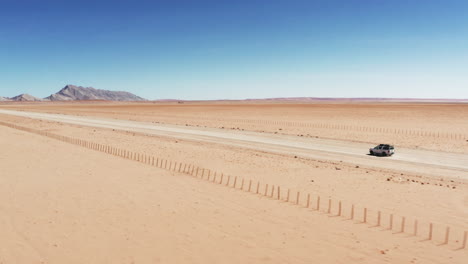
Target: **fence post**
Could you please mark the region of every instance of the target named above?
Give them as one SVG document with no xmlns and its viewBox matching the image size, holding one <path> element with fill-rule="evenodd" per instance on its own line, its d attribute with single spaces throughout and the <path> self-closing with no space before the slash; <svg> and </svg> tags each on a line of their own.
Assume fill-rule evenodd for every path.
<svg viewBox="0 0 468 264">
<path fill-rule="evenodd" d="M 236 188 L 237 176 L 235 176 L 233 187 L 234 188 Z"/>
<path fill-rule="evenodd" d="M 468 235 L 468 231 L 466 231 L 465 230 L 464 235 L 463 241 L 461 249 L 465 249 L 467 245 Z"/>
<path fill-rule="evenodd" d="M 320 211 L 320 196 L 317 197 L 316 207 L 317 211 Z"/>
<path fill-rule="evenodd" d="M 220 183 L 218 184 L 222 184 L 223 183 L 223 179 L 224 175 L 222 172 Z"/>
<path fill-rule="evenodd" d="M 390 215 L 389 230 L 393 230 L 393 214 L 390 214 Z"/>
<path fill-rule="evenodd" d="M 228 179 L 226 185 L 227 186 L 229 186 L 230 178 L 232 176 L 228 175 Z"/>
<path fill-rule="evenodd" d="M 249 180 L 248 192 L 250 193 L 251 191 L 252 180 Z"/>
<path fill-rule="evenodd" d="M 290 189 L 288 189 L 287 196 L 287 197 L 286 201 L 289 202 L 290 193 Z"/>
<path fill-rule="evenodd" d="M 241 185 L 240 189 L 243 190 L 244 182 L 244 178 L 242 178 Z"/>
<path fill-rule="evenodd" d="M 342 203 L 343 202 L 339 201 L 338 216 L 341 216 L 342 212 Z"/>
<path fill-rule="evenodd" d="M 433 223 L 430 223 L 429 228 L 429 235 L 428 240 L 432 240 L 433 232 Z"/>
<path fill-rule="evenodd" d="M 404 233 L 405 231 L 405 226 L 406 218 L 404 217 L 402 217 L 401 228 L 401 233 Z"/>
<path fill-rule="evenodd" d="M 296 205 L 299 205 L 300 192 L 298 190 L 296 198 Z"/>
<path fill-rule="evenodd" d="M 351 218 L 350 216 L 351 220 L 354 220 L 354 206 L 355 208 L 354 204 L 352 204 L 351 211 Z"/>
<path fill-rule="evenodd" d="M 378 211 L 377 226 L 380 226 L 381 224 L 381 211 Z"/>
<path fill-rule="evenodd" d="M 331 212 L 331 207 L 332 201 L 330 197 L 328 200 L 328 208 L 327 213 L 330 214 Z"/>
<path fill-rule="evenodd" d="M 310 204 L 310 192 L 307 197 L 307 199 L 306 208 L 309 208 Z M 341 205 L 341 202 L 340 203 Z"/>
<path fill-rule="evenodd" d="M 364 223 L 367 223 L 367 208 L 364 208 Z"/>
<path fill-rule="evenodd" d="M 414 236 L 417 236 L 418 232 L 418 220 L 416 219 L 414 223 L 414 234 L 413 232 Z"/>
<path fill-rule="evenodd" d="M 266 184 L 265 187 L 264 196 L 267 196 L 268 186 L 268 184 Z"/>
<path fill-rule="evenodd" d="M 450 227 L 446 227 L 445 240 L 443 244 L 448 244 L 449 240 Z"/>
<path fill-rule="evenodd" d="M 280 200 L 281 199 L 280 190 L 280 186 L 277 186 L 277 200 Z"/>
<path fill-rule="evenodd" d="M 275 187 L 273 184 L 272 187 L 270 197 L 273 198 L 274 194 Z"/>
</svg>

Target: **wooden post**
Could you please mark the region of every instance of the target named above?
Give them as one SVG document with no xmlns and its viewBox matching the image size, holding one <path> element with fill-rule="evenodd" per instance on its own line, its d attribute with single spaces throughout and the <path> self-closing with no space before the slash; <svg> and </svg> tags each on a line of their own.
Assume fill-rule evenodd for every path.
<svg viewBox="0 0 468 264">
<path fill-rule="evenodd" d="M 378 211 L 377 224 L 377 226 L 380 226 L 381 224 L 381 211 Z"/>
<path fill-rule="evenodd" d="M 224 175 L 222 172 L 220 183 L 218 184 L 222 184 L 223 182 Z"/>
<path fill-rule="evenodd" d="M 241 185 L 240 189 L 243 190 L 244 182 L 244 178 L 242 178 Z"/>
<path fill-rule="evenodd" d="M 204 176 L 205 169 L 202 169 L 202 173 L 201 178 L 202 180 Z"/>
<path fill-rule="evenodd" d="M 299 205 L 300 194 L 299 190 L 297 193 L 296 200 L 296 205 Z"/>
<path fill-rule="evenodd" d="M 252 192 L 251 191 L 252 180 L 249 180 L 249 183 L 248 192 Z"/>
<path fill-rule="evenodd" d="M 413 231 L 414 236 L 417 236 L 418 232 L 418 220 L 416 219 L 414 223 L 414 233 Z"/>
<path fill-rule="evenodd" d="M 215 171 L 214 177 L 212 182 L 216 182 L 217 173 Z"/>
<path fill-rule="evenodd" d="M 260 194 L 259 193 L 260 182 L 258 180 L 256 190 L 256 194 Z"/>
<path fill-rule="evenodd" d="M 183 172 L 186 173 L 186 170 L 187 164 L 184 164 Z M 153 158 L 153 162 L 154 164 L 154 160 Z"/>
<path fill-rule="evenodd" d="M 267 196 L 268 186 L 268 184 L 266 184 L 265 187 L 264 196 Z"/>
<path fill-rule="evenodd" d="M 401 228 L 401 233 L 404 233 L 405 231 L 405 224 L 406 218 L 404 217 L 402 217 Z"/>
<path fill-rule="evenodd" d="M 445 240 L 443 244 L 448 244 L 449 240 L 450 227 L 446 227 Z"/>
<path fill-rule="evenodd" d="M 433 232 L 433 223 L 430 223 L 429 228 L 429 235 L 428 240 L 432 240 Z"/>
<path fill-rule="evenodd" d="M 310 206 L 310 192 L 307 197 L 306 209 L 307 208 L 311 207 Z M 341 207 L 341 203 L 340 201 L 340 205 Z"/>
<path fill-rule="evenodd" d="M 195 177 L 198 177 L 198 173 L 199 169 L 197 166 Z"/>
<path fill-rule="evenodd" d="M 353 221 L 354 217 L 354 208 L 355 208 L 354 204 L 352 204 L 351 211 L 351 217 L 350 217 Z"/>
<path fill-rule="evenodd" d="M 330 214 L 331 212 L 331 207 L 332 201 L 329 197 L 328 202 L 328 208 L 327 213 Z"/>
<path fill-rule="evenodd" d="M 273 198 L 274 194 L 275 186 L 273 185 L 271 189 L 271 192 L 270 197 Z"/>
<path fill-rule="evenodd" d="M 317 197 L 316 207 L 317 211 L 320 211 L 320 196 Z"/>
<path fill-rule="evenodd" d="M 229 174 L 228 179 L 226 185 L 227 186 L 229 186 L 230 178 L 231 176 Z"/>
<path fill-rule="evenodd" d="M 341 216 L 342 212 L 342 203 L 343 202 L 339 201 L 338 216 Z"/>
<path fill-rule="evenodd" d="M 237 176 L 235 176 L 233 187 L 234 188 L 236 188 Z"/>
<path fill-rule="evenodd" d="M 393 230 L 393 214 L 390 214 L 389 229 L 389 230 Z"/>
<path fill-rule="evenodd" d="M 290 193 L 290 189 L 288 189 L 287 196 L 287 197 L 286 201 L 289 202 Z"/>
<path fill-rule="evenodd" d="M 281 199 L 280 190 L 280 186 L 277 186 L 277 200 L 280 200 Z"/>
<path fill-rule="evenodd" d="M 181 170 L 182 163 L 179 164 L 178 172 L 182 171 Z"/>
<path fill-rule="evenodd" d="M 463 241 L 461 249 L 465 249 L 467 245 L 468 237 L 468 231 L 466 231 L 465 230 L 464 235 Z"/>
</svg>

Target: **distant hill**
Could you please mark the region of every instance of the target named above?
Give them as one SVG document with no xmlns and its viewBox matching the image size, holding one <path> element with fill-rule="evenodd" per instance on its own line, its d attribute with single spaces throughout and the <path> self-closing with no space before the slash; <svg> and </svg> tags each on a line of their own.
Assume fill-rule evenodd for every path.
<svg viewBox="0 0 468 264">
<path fill-rule="evenodd" d="M 423 102 L 432 103 L 464 103 L 468 102 L 468 99 L 438 99 L 416 98 L 337 98 L 329 97 L 331 98 L 323 97 L 286 97 L 282 98 L 272 98 L 254 99 L 250 99 L 240 100 L 242 101 L 259 102 L 257 101 L 280 102 L 326 102 L 324 103 L 331 102 L 329 103 L 338 102 L 387 102 L 391 103 L 406 102 L 418 102 L 425 103 Z"/>
<path fill-rule="evenodd" d="M 8 98 L 7 98 L 0 96 L 0 102 L 5 101 L 12 101 Z"/>
<path fill-rule="evenodd" d="M 72 85 L 68 85 L 61 89 L 60 91 L 45 98 L 44 99 L 52 101 L 64 101 L 87 100 L 97 100 L 120 101 L 146 101 L 146 99 L 137 96 L 131 93 L 122 91 L 112 91 L 96 89 L 91 87 L 84 87 Z"/>
<path fill-rule="evenodd" d="M 43 101 L 43 99 L 38 98 L 28 94 L 20 94 L 20 95 L 10 98 L 13 101 L 25 102 L 28 101 Z"/>
</svg>

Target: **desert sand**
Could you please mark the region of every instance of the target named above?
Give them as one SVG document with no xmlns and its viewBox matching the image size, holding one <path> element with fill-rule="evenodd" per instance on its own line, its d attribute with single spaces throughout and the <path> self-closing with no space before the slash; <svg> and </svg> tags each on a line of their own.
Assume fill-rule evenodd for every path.
<svg viewBox="0 0 468 264">
<path fill-rule="evenodd" d="M 463 234 L 468 228 L 468 182 L 462 177 L 433 175 L 424 171 L 406 171 L 402 168 L 388 168 L 327 159 L 327 155 L 311 158 L 223 144 L 86 126 L 0 114 L 0 121 L 34 129 L 198 166 L 228 175 L 263 183 L 278 186 L 283 188 L 281 199 L 232 188 L 134 161 L 10 127 L 0 126 L 1 155 L 0 202 L 0 263 L 300 263 L 465 263 L 468 258 L 468 248 L 462 250 Z M 6 109 L 121 119 L 158 124 L 178 125 L 182 128 L 205 128 L 234 133 L 251 131 L 280 136 L 294 136 L 303 140 L 316 138 L 344 140 L 353 143 L 380 143 L 384 141 L 404 148 L 462 155 L 468 154 L 467 124 L 462 117 L 468 115 L 468 106 L 460 104 L 281 104 L 186 103 L 182 104 L 125 103 L 9 104 L 0 107 Z M 435 226 L 432 239 L 427 240 L 429 223 Z M 343 203 L 343 214 L 337 217 L 337 201 Z M 317 196 L 322 198 L 320 212 L 314 209 Z M 307 194 L 312 196 L 312 205 L 304 209 Z M 362 223 L 364 207 L 368 210 L 368 223 Z M 394 215 L 393 230 L 388 230 L 390 213 Z M 285 202 L 285 189 L 291 190 L 291 201 Z M 450 227 L 449 242 L 444 244 L 446 227 Z M 350 220 L 350 207 L 355 204 L 355 219 Z M 327 199 L 334 201 L 331 212 L 327 212 Z M 413 223 L 418 220 L 418 235 L 413 235 Z M 295 205 L 296 192 L 301 192 L 300 205 Z M 383 217 L 380 226 L 376 226 L 378 210 Z M 390 124 L 394 130 L 377 130 Z M 405 216 L 405 232 L 399 232 Z"/>
</svg>

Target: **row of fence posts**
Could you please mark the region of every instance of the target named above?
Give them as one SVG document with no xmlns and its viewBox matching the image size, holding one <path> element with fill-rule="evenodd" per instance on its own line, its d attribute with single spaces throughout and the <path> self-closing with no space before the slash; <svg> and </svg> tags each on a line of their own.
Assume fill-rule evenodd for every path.
<svg viewBox="0 0 468 264">
<path fill-rule="evenodd" d="M 425 240 L 434 240 L 434 233 L 435 225 L 431 222 L 427 223 L 424 228 L 418 219 L 413 219 L 412 229 L 408 229 L 408 218 L 404 216 L 400 216 L 398 220 L 395 214 L 385 214 L 381 211 L 372 211 L 365 207 L 358 207 L 354 204 L 348 204 L 348 209 L 346 213 L 342 200 L 337 202 L 327 197 L 325 207 L 323 199 L 319 196 L 312 197 L 309 192 L 302 200 L 301 191 L 296 191 L 295 197 L 291 197 L 291 189 L 285 189 L 278 185 L 273 185 L 235 176 L 227 175 L 193 165 L 180 162 L 176 162 L 161 158 L 117 148 L 111 146 L 69 137 L 58 135 L 44 131 L 24 127 L 0 121 L 0 125 L 2 125 L 24 131 L 46 136 L 52 138 L 127 159 L 147 164 L 155 167 L 189 175 L 193 177 L 227 187 L 295 205 L 336 216 L 346 218 L 354 222 L 358 222 L 380 227 L 393 232 L 410 234 L 416 237 L 425 236 Z M 467 249 L 468 231 L 464 231 L 462 235 L 457 238 L 452 238 L 451 228 L 447 226 L 444 231 L 443 241 L 441 245 L 447 245 L 451 242 L 460 244 L 459 249 Z M 399 227 L 396 225 L 399 220 Z"/>
<path fill-rule="evenodd" d="M 381 133 L 414 136 L 430 137 L 439 138 L 454 139 L 459 140 L 468 139 L 468 135 L 466 135 L 459 133 L 452 133 L 422 130 L 406 129 L 402 129 L 387 127 L 370 127 L 350 125 L 340 124 L 318 123 L 299 122 L 291 121 L 260 120 L 238 119 L 231 119 L 230 122 L 246 124 L 263 125 L 269 125 L 289 127 L 307 127 L 321 129 L 348 130 L 346 131 L 358 131 L 374 133 Z M 221 122 L 226 122 L 226 119 L 222 120 L 217 120 Z M 197 119 L 204 119 L 202 118 L 194 118 Z M 212 119 L 205 119 L 208 120 L 214 120 Z"/>
</svg>

